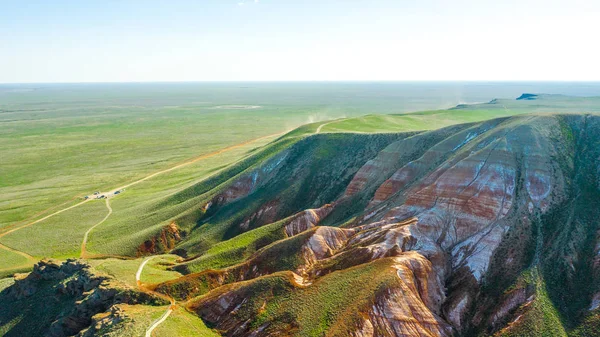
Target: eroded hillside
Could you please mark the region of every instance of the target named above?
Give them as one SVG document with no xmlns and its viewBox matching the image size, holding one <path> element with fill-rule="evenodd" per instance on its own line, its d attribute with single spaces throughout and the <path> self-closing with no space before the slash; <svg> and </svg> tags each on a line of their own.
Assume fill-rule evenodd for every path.
<svg viewBox="0 0 600 337">
<path fill-rule="evenodd" d="M 259 164 L 219 180 L 223 182 L 211 189 L 192 187 L 171 198 L 192 197 L 199 201 L 171 221 L 167 245 L 157 237 L 136 253 L 141 255 L 169 250 L 183 258 L 169 268 L 186 275 L 168 281 L 147 285 L 147 294 L 161 293 L 203 320 L 216 333 L 227 336 L 600 336 L 600 116 L 568 113 L 509 117 L 476 123 L 456 125 L 432 131 L 394 134 L 319 134 L 287 142 L 291 145 L 278 148 Z M 13 296 L 20 283 L 7 287 L 1 296 Z M 114 306 L 128 301 L 112 301 L 103 312 Z"/>
<path fill-rule="evenodd" d="M 198 221 L 198 232 L 211 225 L 226 226 L 226 238 L 270 227 L 269 236 L 281 239 L 271 244 L 262 243 L 241 261 L 217 270 L 201 268 L 210 257 L 190 247 L 195 257 L 176 268 L 193 274 L 158 286 L 159 290 L 189 301 L 190 308 L 226 335 L 267 335 L 286 333 L 302 335 L 444 335 L 536 335 L 544 330 L 553 335 L 588 331 L 598 306 L 597 218 L 600 118 L 592 115 L 527 115 L 458 126 L 399 137 L 363 163 L 350 180 L 344 180 L 347 158 L 335 155 L 350 146 L 357 155 L 364 150 L 350 140 L 367 136 L 345 135 L 349 140 L 326 156 L 330 163 L 319 168 L 306 164 L 333 142 L 328 140 L 316 150 L 299 150 L 301 143 L 275 161 L 277 168 L 266 175 L 257 170 L 237 180 L 208 203 L 210 212 Z M 341 299 L 330 293 L 329 282 L 348 282 L 333 292 L 343 294 Z M 360 284 L 378 283 L 368 293 L 353 281 L 364 277 Z M 384 282 L 383 271 L 395 271 L 395 277 Z M 361 274 L 344 280 L 343 273 Z M 309 138 L 304 143 L 320 141 Z"/>
</svg>

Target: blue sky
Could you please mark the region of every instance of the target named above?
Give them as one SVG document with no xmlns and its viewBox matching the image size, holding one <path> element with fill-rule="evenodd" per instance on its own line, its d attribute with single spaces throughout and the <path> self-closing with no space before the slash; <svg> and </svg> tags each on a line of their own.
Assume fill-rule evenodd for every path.
<svg viewBox="0 0 600 337">
<path fill-rule="evenodd" d="M 0 0 L 0 83 L 29 82 L 202 81 L 337 80 L 600 80 L 598 33 L 600 29 L 600 1 L 594 0 L 410 0 L 310 0 L 298 1 L 276 0 L 185 0 L 55 1 Z"/>
</svg>

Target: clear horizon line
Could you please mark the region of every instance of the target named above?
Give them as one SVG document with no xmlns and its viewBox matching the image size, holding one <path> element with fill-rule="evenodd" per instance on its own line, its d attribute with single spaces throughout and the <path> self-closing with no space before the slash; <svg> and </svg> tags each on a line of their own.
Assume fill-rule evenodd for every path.
<svg viewBox="0 0 600 337">
<path fill-rule="evenodd" d="M 600 80 L 537 80 L 533 79 L 529 80 L 453 80 L 440 79 L 436 80 L 415 80 L 410 80 L 193 80 L 139 81 L 101 81 L 45 82 L 39 82 L 33 81 L 29 82 L 0 82 L 0 85 L 37 85 L 60 84 L 159 84 L 209 83 L 600 83 Z"/>
</svg>

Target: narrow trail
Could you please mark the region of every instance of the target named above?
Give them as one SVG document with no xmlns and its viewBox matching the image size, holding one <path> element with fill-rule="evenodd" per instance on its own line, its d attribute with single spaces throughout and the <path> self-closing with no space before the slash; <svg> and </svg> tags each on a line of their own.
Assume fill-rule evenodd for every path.
<svg viewBox="0 0 600 337">
<path fill-rule="evenodd" d="M 50 214 L 44 217 L 21 226 L 16 227 L 6 231 L 0 233 L 0 238 L 18 230 L 25 228 L 45 220 L 49 218 L 79 206 L 88 202 L 92 199 L 88 199 L 76 204 L 60 210 Z"/>
<path fill-rule="evenodd" d="M 320 125 L 319 126 L 316 130 L 315 134 L 319 134 L 321 131 L 323 127 L 336 121 L 337 120 L 332 120 L 334 121 L 329 121 L 331 122 L 324 123 Z"/>
<path fill-rule="evenodd" d="M 174 166 L 151 174 L 122 186 L 113 189 L 105 194 L 114 195 L 114 192 L 127 188 L 157 176 L 186 166 L 211 157 L 230 151 L 261 140 L 278 136 L 283 134 L 286 132 L 281 132 L 256 138 L 234 145 L 206 154 L 197 157 Z M 95 199 L 87 199 L 76 204 L 59 210 L 43 217 L 20 226 L 13 225 L 8 228 L 11 228 L 0 233 L 0 238 L 16 231 L 38 223 L 59 214 L 84 204 Z M 23 252 L 10 248 L 0 244 L 0 249 L 13 252 L 28 258 L 28 260 L 38 261 L 36 259 Z M 85 245 L 87 242 L 87 233 L 84 239 L 85 243 L 82 243 L 82 254 L 85 254 Z M 107 217 L 113 212 L 109 205 L 109 214 Z M 94 226 L 95 227 L 105 220 L 106 218 Z M 45 212 L 54 207 L 48 209 L 37 214 Z"/>
<path fill-rule="evenodd" d="M 14 253 L 26 258 L 28 262 L 25 264 L 8 268 L 0 269 L 0 272 L 20 269 L 22 268 L 29 267 L 36 263 L 39 260 L 32 256 L 22 251 L 12 248 L 0 243 L 0 249 Z M 58 211 L 46 216 L 42 218 L 19 227 L 13 228 L 6 231 L 0 233 L 0 238 L 5 236 L 20 229 L 27 227 L 42 221 L 53 216 L 78 206 L 90 200 L 87 200 Z"/>
<path fill-rule="evenodd" d="M 145 337 L 151 337 L 152 335 L 153 330 L 165 321 L 173 311 L 172 306 L 169 306 L 169 309 L 156 321 L 146 330 Z"/>
<path fill-rule="evenodd" d="M 22 220 L 11 225 L 6 226 L 1 229 L 3 230 L 8 230 L 28 221 L 32 219 L 34 219 L 62 206 L 70 203 L 82 198 L 84 196 L 82 195 L 78 195 L 60 204 L 49 207 L 39 212 L 32 216 L 27 219 Z"/>
<path fill-rule="evenodd" d="M 91 227 L 85 232 L 84 237 L 82 241 L 81 247 L 80 258 L 86 258 L 87 254 L 86 247 L 89 235 L 93 229 L 105 222 L 112 213 L 113 211 L 110 205 L 109 198 L 106 199 L 106 206 L 108 210 L 108 214 L 99 222 Z"/>
<path fill-rule="evenodd" d="M 0 272 L 19 269 L 29 267 L 39 261 L 32 256 L 24 252 L 11 248 L 0 243 L 0 249 L 2 249 L 19 255 L 27 259 L 28 262 L 24 264 L 8 268 L 4 268 L 0 269 Z"/>
<path fill-rule="evenodd" d="M 141 275 L 143 271 L 143 269 L 148 262 L 156 256 L 152 256 L 147 258 L 141 263 L 141 264 L 138 269 L 135 276 L 136 282 L 138 285 L 139 287 L 141 284 Z"/>
<path fill-rule="evenodd" d="M 234 145 L 200 156 L 177 165 L 167 169 L 160 171 L 156 172 L 145 177 L 115 189 L 112 191 L 120 190 L 124 189 L 149 179 L 161 174 L 163 174 L 180 168 L 194 163 L 229 151 L 239 148 L 257 141 L 273 137 L 284 134 L 286 132 L 282 132 L 253 139 Z"/>
<path fill-rule="evenodd" d="M 141 276 L 144 268 L 148 262 L 158 256 L 156 255 L 147 258 L 141 263 L 137 271 L 135 276 L 137 285 L 140 290 L 144 292 L 152 294 L 169 300 L 171 303 L 167 309 L 160 318 L 153 322 L 150 327 L 148 327 L 145 333 L 145 337 L 151 337 L 154 329 L 155 329 L 167 319 L 176 307 L 176 303 L 174 299 L 166 295 L 155 292 L 147 289 L 141 281 Z"/>
<path fill-rule="evenodd" d="M 22 256 L 23 257 L 29 260 L 34 261 L 38 261 L 34 257 L 26 253 L 12 248 L 4 245 L 0 243 L 0 248 Z"/>
</svg>

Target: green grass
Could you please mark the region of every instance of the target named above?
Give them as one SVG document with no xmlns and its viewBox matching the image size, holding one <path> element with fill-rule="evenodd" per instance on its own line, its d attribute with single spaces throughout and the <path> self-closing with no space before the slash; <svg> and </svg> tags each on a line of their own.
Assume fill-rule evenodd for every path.
<svg viewBox="0 0 600 337">
<path fill-rule="evenodd" d="M 153 331 L 153 336 L 160 337 L 169 337 L 174 336 L 189 337 L 193 336 L 204 337 L 218 337 L 222 335 L 208 328 L 200 318 L 194 314 L 189 312 L 181 307 L 177 307 L 166 320 Z"/>
<path fill-rule="evenodd" d="M 95 335 L 110 337 L 133 337 L 144 336 L 147 328 L 156 320 L 160 318 L 168 308 L 165 306 L 129 305 L 121 304 L 117 306 L 125 313 L 126 318 L 122 321 L 95 332 Z"/>
<path fill-rule="evenodd" d="M 133 287 L 137 286 L 135 275 L 143 259 L 127 260 L 122 260 L 111 258 L 107 259 L 97 260 L 89 260 L 89 262 L 95 269 L 99 271 L 107 274 L 113 276 L 120 281 Z"/>
<path fill-rule="evenodd" d="M 125 320 L 110 326 L 102 330 L 96 332 L 96 335 L 111 337 L 135 337 L 144 336 L 147 328 L 151 326 L 153 322 L 159 319 L 167 310 L 167 306 L 127 305 L 120 304 L 118 307 L 122 309 L 126 316 Z M 177 307 L 164 322 L 153 330 L 152 336 L 159 337 L 167 337 L 174 336 L 189 337 L 193 336 L 204 337 L 217 337 L 221 335 L 208 328 L 200 318 L 181 307 Z"/>
<path fill-rule="evenodd" d="M 453 110 L 445 110 L 414 113 L 398 115 L 371 115 L 347 119 L 328 124 L 322 128 L 321 132 L 365 132 L 369 133 L 380 132 L 394 132 L 422 130 L 432 130 L 455 124 L 476 122 L 494 118 L 503 117 L 523 113 L 526 111 L 514 112 L 509 112 L 502 110 L 482 110 L 473 111 Z"/>
<path fill-rule="evenodd" d="M 4 161 L 12 164 L 3 167 L 0 185 L 0 226 L 30 218 L 37 212 L 65 201 L 77 195 L 90 193 L 95 190 L 106 190 L 196 156 L 207 153 L 257 137 L 284 131 L 290 126 L 297 126 L 302 122 L 289 114 L 274 115 L 261 111 L 231 111 L 209 110 L 202 105 L 177 108 L 160 107 L 128 108 L 93 107 L 79 111 L 79 104 L 67 105 L 72 110 L 70 114 L 62 113 L 63 107 L 43 107 L 44 111 L 36 118 L 16 120 L 1 134 L 0 139 L 3 145 L 0 155 Z"/>
<path fill-rule="evenodd" d="M 274 138 L 267 138 L 214 156 L 150 179 L 128 188 L 120 195 L 110 200 L 114 212 L 103 224 L 92 231 L 88 241 L 88 251 L 121 255 L 135 255 L 137 247 L 145 240 L 156 233 L 176 216 L 197 205 L 199 198 L 190 198 L 180 202 L 164 203 L 175 195 L 212 175 L 216 175 L 242 158 L 253 154 L 257 146 L 264 146 Z M 69 257 L 78 255 L 81 242 L 85 231 L 103 218 L 107 212 L 103 202 L 92 201 L 31 226 L 14 232 L 4 237 L 0 241 L 13 244 L 35 256 Z M 30 245 L 33 238 L 35 245 Z"/>
<path fill-rule="evenodd" d="M 108 212 L 104 200 L 94 200 L 77 207 L 69 210 L 30 226 L 8 234 L 0 239 L 1 243 L 37 257 L 51 257 L 58 258 L 79 257 L 82 240 L 86 231 L 104 218 Z"/>
<path fill-rule="evenodd" d="M 148 96 L 142 91 L 128 98 L 127 93 L 110 92 L 107 99 L 99 99 L 96 93 L 85 91 L 86 95 L 76 98 L 68 92 L 55 92 L 50 100 L 41 93 L 8 98 L 2 117 L 9 125 L 0 136 L 3 145 L 0 154 L 10 164 L 0 167 L 0 227 L 30 218 L 37 212 L 69 201 L 76 195 L 113 188 L 189 158 L 260 136 L 282 131 L 306 122 L 312 110 L 302 103 L 286 104 L 282 102 L 258 109 L 244 110 L 213 109 L 214 105 L 245 104 L 237 99 L 232 102 L 200 102 L 186 91 L 173 96 Z M 103 224 L 91 233 L 88 248 L 93 253 L 135 255 L 139 245 L 172 221 L 190 216 L 185 226 L 193 226 L 193 207 L 203 201 L 201 192 L 186 196 L 182 191 L 191 189 L 204 179 L 232 165 L 241 158 L 256 152 L 256 148 L 267 143 L 271 139 L 248 145 L 153 178 L 127 189 L 125 193 L 111 201 L 115 213 Z M 583 100 L 560 97 L 550 97 L 537 101 L 502 100 L 495 103 L 463 107 L 459 109 L 430 111 L 399 115 L 374 115 L 336 120 L 324 126 L 321 132 L 393 132 L 432 129 L 448 125 L 534 111 L 577 109 L 592 110 L 600 106 L 594 99 Z M 37 256 L 67 257 L 76 255 L 79 238 L 83 235 L 83 226 L 74 226 L 74 220 L 54 217 L 28 228 L 18 231 L 2 239 Z M 289 140 L 315 132 L 321 123 L 313 123 L 297 129 L 286 136 Z M 93 211 L 85 214 L 78 223 L 93 223 L 100 214 Z M 349 116 L 373 112 L 363 108 L 350 111 Z M 343 111 L 335 110 L 326 117 L 339 117 Z M 212 239 L 202 244 L 207 247 L 219 241 Z M 378 111 L 395 112 L 380 106 Z M 80 212 L 75 210 L 63 216 Z"/>
<path fill-rule="evenodd" d="M 396 270 L 390 267 L 390 260 L 383 259 L 331 274 L 322 278 L 311 286 L 296 292 L 288 298 L 275 299 L 281 303 L 269 305 L 263 317 L 275 315 L 279 313 L 288 312 L 297 318 L 300 327 L 297 336 L 312 336 L 321 335 L 328 331 L 333 335 L 347 335 L 353 329 L 352 321 L 357 318 L 356 313 L 362 311 L 372 303 L 374 295 L 381 289 L 398 282 Z M 350 294 L 348 289 L 354 289 Z"/>
<path fill-rule="evenodd" d="M 137 271 L 144 259 L 121 260 L 119 259 L 110 258 L 99 260 L 89 260 L 89 263 L 97 270 L 113 276 L 117 279 L 131 286 L 136 287 L 137 285 L 135 277 Z M 153 258 L 145 265 L 141 277 L 141 281 L 145 283 L 158 283 L 167 281 L 178 278 L 182 275 L 175 271 L 168 270 L 178 257 L 173 255 L 162 255 Z"/>
<path fill-rule="evenodd" d="M 257 268 L 259 273 L 268 274 L 283 271 L 296 270 L 304 260 L 300 256 L 302 252 L 301 248 L 314 233 L 314 229 L 294 236 L 276 241 L 278 237 L 283 237 L 282 222 L 273 223 L 240 235 L 230 240 L 222 242 L 214 246 L 216 250 L 211 254 L 206 253 L 199 258 L 188 263 L 177 266 L 176 270 L 185 265 L 184 271 L 194 273 L 178 279 L 159 285 L 156 291 L 167 294 L 179 300 L 188 299 L 204 294 L 221 285 L 238 281 L 237 275 L 248 267 L 244 260 L 249 261 L 250 268 Z M 265 247 L 258 249 L 257 242 L 263 242 Z M 233 268 L 226 270 L 216 270 L 229 266 Z M 243 243 L 249 244 L 244 248 Z M 218 268 L 210 266 L 223 266 Z"/>
<path fill-rule="evenodd" d="M 108 254 L 135 255 L 137 247 L 147 239 L 155 234 L 163 227 L 174 221 L 183 213 L 200 205 L 203 199 L 202 195 L 196 195 L 182 201 L 169 201 L 174 195 L 219 173 L 222 169 L 251 154 L 252 150 L 261 145 L 265 145 L 273 139 L 267 139 L 263 141 L 251 144 L 198 162 L 177 170 L 158 176 L 126 189 L 124 193 L 110 201 L 114 212 L 109 219 L 91 233 L 88 251 Z"/>
<path fill-rule="evenodd" d="M 319 279 L 309 287 L 299 288 L 292 286 L 289 273 L 282 272 L 252 280 L 229 285 L 219 288 L 208 294 L 190 302 L 190 307 L 195 309 L 199 305 L 209 305 L 205 302 L 225 292 L 235 294 L 243 301 L 237 312 L 238 319 L 244 320 L 249 319 L 252 327 L 257 328 L 269 320 L 273 329 L 289 329 L 291 325 L 299 327 L 292 335 L 299 336 L 322 336 L 326 331 L 329 335 L 348 336 L 355 325 L 356 313 L 361 312 L 370 306 L 377 292 L 399 282 L 395 269 L 391 267 L 393 260 L 385 258 L 345 270 L 334 272 Z M 348 289 L 354 290 L 348 293 Z"/>
<path fill-rule="evenodd" d="M 289 130 L 313 120 L 323 120 L 345 116 L 356 116 L 374 112 L 387 113 L 407 111 L 393 103 L 376 103 L 380 93 L 375 89 L 367 99 L 363 89 L 360 97 L 332 101 L 332 97 L 340 94 L 340 90 L 325 84 L 299 84 L 287 87 L 270 84 L 260 85 L 252 84 L 250 89 L 235 84 L 209 84 L 157 84 L 135 85 L 120 84 L 78 85 L 36 85 L 36 90 L 17 93 L 0 91 L 0 120 L 2 124 L 0 157 L 3 161 L 0 171 L 0 227 L 30 218 L 38 212 L 66 201 L 78 195 L 111 188 L 167 167 L 191 157 L 207 153 L 257 137 Z M 224 105 L 260 105 L 259 109 L 214 109 Z"/>
<path fill-rule="evenodd" d="M 379 115 L 370 115 L 339 120 L 329 123 L 322 128 L 320 132 L 393 132 L 423 130 L 432 130 L 455 124 L 477 122 L 490 119 L 529 113 L 567 113 L 600 112 L 600 98 L 596 97 L 586 98 L 552 95 L 548 95 L 532 101 L 518 101 L 511 99 L 504 99 L 496 100 L 490 103 L 467 105 L 463 105 L 453 109 L 443 110 L 424 111 L 401 114 Z M 312 125 L 300 130 L 306 131 L 316 129 L 317 125 Z"/>
<path fill-rule="evenodd" d="M 11 277 L 18 273 L 26 273 L 30 272 L 33 266 L 33 262 L 32 264 L 25 265 L 21 267 L 5 269 L 0 271 L 0 278 Z"/>
<path fill-rule="evenodd" d="M 276 241 L 285 237 L 281 222 L 277 222 L 247 232 L 239 235 L 231 239 L 217 243 L 199 257 L 181 265 L 186 266 L 189 271 L 193 273 L 209 269 L 220 269 L 240 263 L 249 257 L 265 244 Z"/>
<path fill-rule="evenodd" d="M 276 218 L 281 219 L 292 215 L 309 208 L 316 208 L 333 201 L 342 193 L 356 172 L 368 160 L 390 143 L 405 136 L 401 134 L 354 135 L 332 134 L 322 134 L 302 139 L 290 146 L 283 161 L 279 163 L 276 179 L 265 178 L 267 185 L 258 187 L 254 193 L 218 208 L 216 213 L 200 219 L 190 236 L 179 246 L 191 255 L 203 253 L 216 243 L 232 238 L 246 231 L 238 225 L 269 202 L 276 202 Z M 269 218 L 250 222 L 247 230 L 268 224 Z"/>
<path fill-rule="evenodd" d="M 0 248 L 0 259 L 1 263 L 0 265 L 1 269 L 9 269 L 18 267 L 27 264 L 28 260 L 24 257 L 18 254 Z"/>
<path fill-rule="evenodd" d="M 181 258 L 175 255 L 162 255 L 153 258 L 145 265 L 140 278 L 143 283 L 155 284 L 172 280 L 176 279 L 182 276 L 179 272 L 174 271 L 166 269 L 175 264 L 176 260 Z"/>
<path fill-rule="evenodd" d="M 262 124 L 245 118 L 238 112 L 224 115 L 220 112 L 202 112 L 201 108 L 184 109 L 161 109 L 129 111 L 125 109 L 38 120 L 16 121 L 0 138 L 3 144 L 0 156 L 12 165 L 3 169 L 2 176 L 0 208 L 0 226 L 30 218 L 37 212 L 65 201 L 77 195 L 84 195 L 96 190 L 107 190 L 198 155 L 204 154 L 260 136 L 285 131 L 284 122 L 266 123 L 265 119 Z M 245 133 L 229 127 L 236 123 Z M 259 121 L 261 116 L 252 116 Z M 219 137 L 214 137 L 217 130 Z"/>
<path fill-rule="evenodd" d="M 5 289 L 15 283 L 13 278 L 2 278 L 4 279 L 0 279 L 0 292 L 1 292 Z"/>
<path fill-rule="evenodd" d="M 536 336 L 553 337 L 566 337 L 567 333 L 562 322 L 560 313 L 553 303 L 550 298 L 544 281 L 536 267 L 534 269 L 524 272 L 520 281 L 526 285 L 535 287 L 535 296 L 530 306 L 523 315 L 522 319 L 512 327 L 506 330 L 501 331 L 495 336 L 500 337 L 532 337 Z"/>
<path fill-rule="evenodd" d="M 600 310 L 596 309 L 585 316 L 579 326 L 570 332 L 569 331 L 569 336 L 576 337 L 591 337 L 600 335 Z"/>
</svg>

